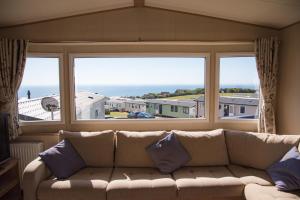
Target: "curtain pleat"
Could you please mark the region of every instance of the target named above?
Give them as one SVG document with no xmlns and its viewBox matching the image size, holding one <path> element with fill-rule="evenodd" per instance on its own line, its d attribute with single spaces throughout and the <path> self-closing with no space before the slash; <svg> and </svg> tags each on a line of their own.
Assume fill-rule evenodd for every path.
<svg viewBox="0 0 300 200">
<path fill-rule="evenodd" d="M 19 134 L 18 126 L 17 103 L 17 93 L 21 83 L 24 71 L 26 59 L 26 55 L 28 44 L 27 40 L 13 39 L 1 38 L 0 41 L 0 112 L 8 113 L 10 117 L 8 121 L 9 129 L 9 134 L 10 140 L 15 139 Z"/>
<path fill-rule="evenodd" d="M 255 41 L 255 48 L 257 67 L 258 74 L 260 81 L 260 96 L 259 111 L 259 115 L 258 132 L 272 133 L 276 134 L 276 125 L 275 120 L 276 114 L 275 110 L 276 98 L 276 88 L 278 76 L 278 54 L 279 42 L 277 37 L 270 37 L 268 38 L 260 38 Z"/>
</svg>

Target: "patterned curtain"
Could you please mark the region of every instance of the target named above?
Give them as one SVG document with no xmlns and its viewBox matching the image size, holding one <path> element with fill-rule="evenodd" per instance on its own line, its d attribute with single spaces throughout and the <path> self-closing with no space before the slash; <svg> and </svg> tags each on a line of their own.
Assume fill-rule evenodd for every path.
<svg viewBox="0 0 300 200">
<path fill-rule="evenodd" d="M 9 114 L 9 118 L 8 122 L 9 126 L 9 134 L 10 140 L 15 139 L 19 134 L 18 126 L 17 109 L 17 93 L 22 80 L 24 70 L 25 66 L 27 46 L 28 46 L 28 42 L 24 40 L 18 40 L 2 38 L 0 40 L 0 112 L 4 112 Z"/>
<path fill-rule="evenodd" d="M 259 117 L 258 132 L 276 133 L 275 114 L 276 89 L 278 73 L 278 50 L 279 42 L 276 37 L 270 37 L 268 38 L 260 38 L 255 41 L 255 48 L 257 67 L 258 74 L 260 81 L 260 98 L 259 113 Z"/>
</svg>

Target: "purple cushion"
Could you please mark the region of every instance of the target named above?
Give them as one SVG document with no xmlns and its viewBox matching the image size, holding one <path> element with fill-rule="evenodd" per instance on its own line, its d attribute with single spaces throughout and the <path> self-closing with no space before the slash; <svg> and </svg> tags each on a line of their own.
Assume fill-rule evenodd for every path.
<svg viewBox="0 0 300 200">
<path fill-rule="evenodd" d="M 64 179 L 69 177 L 79 170 L 83 168 L 86 165 L 84 161 L 77 152 L 69 141 L 65 139 L 60 142 L 56 145 L 39 154 L 39 155 L 49 169 L 53 174 L 53 175 L 59 179 Z"/>
<path fill-rule="evenodd" d="M 146 148 L 147 153 L 148 153 L 158 169 L 163 173 L 170 173 L 174 171 L 182 166 L 188 162 L 191 158 L 187 151 L 177 139 L 175 135 L 176 134 L 171 133 L 164 138 L 152 144 Z"/>
<path fill-rule="evenodd" d="M 300 154 L 297 148 L 295 147 L 294 147 L 288 151 L 281 160 L 277 162 L 270 166 L 267 170 L 268 173 L 271 177 L 275 184 L 278 189 L 279 190 L 284 191 L 288 191 L 300 189 Z"/>
</svg>

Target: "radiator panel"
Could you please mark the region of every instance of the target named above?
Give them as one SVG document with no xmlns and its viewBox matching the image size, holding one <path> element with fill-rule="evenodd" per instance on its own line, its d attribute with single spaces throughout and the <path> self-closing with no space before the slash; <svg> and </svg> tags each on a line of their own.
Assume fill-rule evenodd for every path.
<svg viewBox="0 0 300 200">
<path fill-rule="evenodd" d="M 44 147 L 43 143 L 41 142 L 14 142 L 10 144 L 10 153 L 11 157 L 16 159 L 18 160 L 19 174 L 21 186 L 22 186 L 22 175 L 25 168 L 30 162 L 37 158 L 39 153 L 43 151 Z"/>
</svg>

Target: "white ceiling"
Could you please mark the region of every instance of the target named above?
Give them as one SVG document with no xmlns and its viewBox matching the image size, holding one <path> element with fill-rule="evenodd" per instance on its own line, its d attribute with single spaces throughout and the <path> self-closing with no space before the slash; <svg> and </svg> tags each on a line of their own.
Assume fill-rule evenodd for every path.
<svg viewBox="0 0 300 200">
<path fill-rule="evenodd" d="M 296 22 L 300 21 L 300 0 L 145 0 L 145 6 L 155 7 L 209 16 L 237 21 L 276 28 L 282 28 Z M 134 0 L 53 0 L 49 1 L 37 0 L 0 0 L 0 27 L 41 21 L 46 20 L 53 19 L 94 12 L 134 6 Z"/>
</svg>

